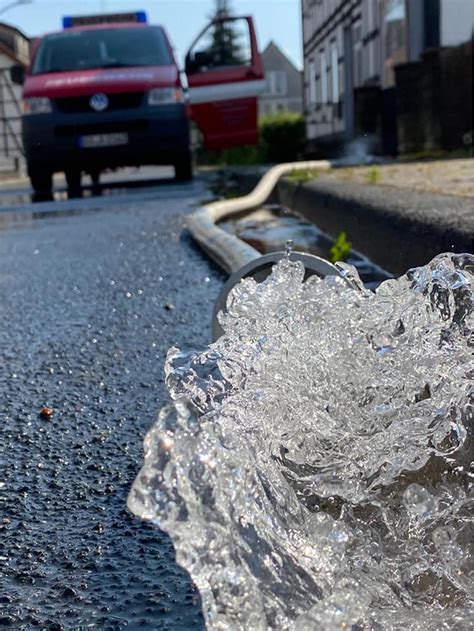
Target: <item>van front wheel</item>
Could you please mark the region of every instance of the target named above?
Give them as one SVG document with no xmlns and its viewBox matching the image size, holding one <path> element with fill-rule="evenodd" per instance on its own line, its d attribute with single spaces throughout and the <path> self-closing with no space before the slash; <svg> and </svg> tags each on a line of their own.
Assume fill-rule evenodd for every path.
<svg viewBox="0 0 474 631">
<path fill-rule="evenodd" d="M 32 202 L 53 201 L 52 186 L 52 173 L 48 171 L 35 168 L 28 168 L 28 173 L 33 191 L 32 198 Z"/>
<path fill-rule="evenodd" d="M 77 169 L 69 169 L 65 171 L 65 175 L 67 187 L 68 199 L 73 199 L 78 198 L 82 196 L 81 179 L 81 171 Z"/>
<path fill-rule="evenodd" d="M 177 181 L 182 182 L 189 181 L 193 179 L 193 173 L 192 160 L 190 155 L 186 155 L 174 164 L 175 170 L 175 176 Z"/>
</svg>

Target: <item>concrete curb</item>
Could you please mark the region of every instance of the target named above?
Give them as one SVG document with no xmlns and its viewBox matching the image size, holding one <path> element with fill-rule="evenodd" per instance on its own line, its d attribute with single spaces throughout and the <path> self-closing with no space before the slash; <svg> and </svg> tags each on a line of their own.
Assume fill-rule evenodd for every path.
<svg viewBox="0 0 474 631">
<path fill-rule="evenodd" d="M 14 175 L 5 177 L 3 173 L 0 179 L 0 188 L 3 186 L 18 185 L 25 184 L 29 184 L 30 181 L 27 175 Z"/>
<path fill-rule="evenodd" d="M 341 231 L 345 231 L 354 248 L 367 256 L 375 263 L 395 274 L 405 273 L 407 269 L 425 264 L 438 254 L 444 252 L 474 252 L 474 198 L 427 193 L 386 185 L 371 185 L 325 179 L 321 177 L 298 186 L 282 178 L 272 195 L 272 201 L 279 203 L 298 213 L 335 238 Z M 252 187 L 260 175 L 247 169 L 232 171 L 232 175 L 244 192 Z"/>
<path fill-rule="evenodd" d="M 323 179 L 296 186 L 285 180 L 278 185 L 279 202 L 297 212 L 332 236 L 336 236 L 341 230 L 345 231 L 354 248 L 362 252 L 376 263 L 395 274 L 405 273 L 407 269 L 426 264 L 436 255 L 443 252 L 472 252 L 474 232 L 474 199 L 449 195 L 431 194 L 384 185 L 366 185 L 340 181 L 328 181 Z"/>
</svg>

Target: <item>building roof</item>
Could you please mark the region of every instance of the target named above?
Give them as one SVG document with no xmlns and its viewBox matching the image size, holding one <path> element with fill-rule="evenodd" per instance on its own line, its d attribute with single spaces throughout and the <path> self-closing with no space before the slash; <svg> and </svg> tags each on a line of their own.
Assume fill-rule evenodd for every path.
<svg viewBox="0 0 474 631">
<path fill-rule="evenodd" d="M 16 27 L 10 24 L 3 22 L 0 21 L 0 30 L 4 30 L 12 32 L 26 40 L 29 41 L 30 39 L 26 34 Z"/>
<path fill-rule="evenodd" d="M 31 42 L 30 38 L 17 28 L 9 24 L 0 21 L 0 52 L 9 57 L 13 62 L 26 64 L 28 61 L 28 52 Z"/>
<path fill-rule="evenodd" d="M 261 54 L 264 60 L 267 53 L 273 52 L 277 54 L 282 57 L 285 61 L 293 67 L 296 72 L 300 72 L 293 62 L 281 49 L 272 39 L 265 48 Z"/>
</svg>

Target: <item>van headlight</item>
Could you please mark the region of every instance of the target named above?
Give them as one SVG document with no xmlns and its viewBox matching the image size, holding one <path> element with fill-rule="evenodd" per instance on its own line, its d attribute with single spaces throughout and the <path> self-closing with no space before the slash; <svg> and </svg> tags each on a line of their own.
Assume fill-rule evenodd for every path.
<svg viewBox="0 0 474 631">
<path fill-rule="evenodd" d="M 184 102 L 183 90 L 180 88 L 154 88 L 148 92 L 148 105 L 160 105 L 180 103 Z"/>
<path fill-rule="evenodd" d="M 52 112 L 52 108 L 50 99 L 46 97 L 32 97 L 23 99 L 23 114 L 39 114 L 48 113 Z"/>
</svg>

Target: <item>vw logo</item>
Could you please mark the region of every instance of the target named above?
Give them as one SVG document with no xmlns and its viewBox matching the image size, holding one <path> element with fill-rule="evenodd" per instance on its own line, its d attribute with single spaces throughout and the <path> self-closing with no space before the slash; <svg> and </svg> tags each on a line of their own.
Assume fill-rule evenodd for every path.
<svg viewBox="0 0 474 631">
<path fill-rule="evenodd" d="M 106 94 L 102 93 L 97 93 L 90 98 L 89 103 L 90 107 L 97 112 L 101 112 L 108 108 L 109 100 Z"/>
</svg>

